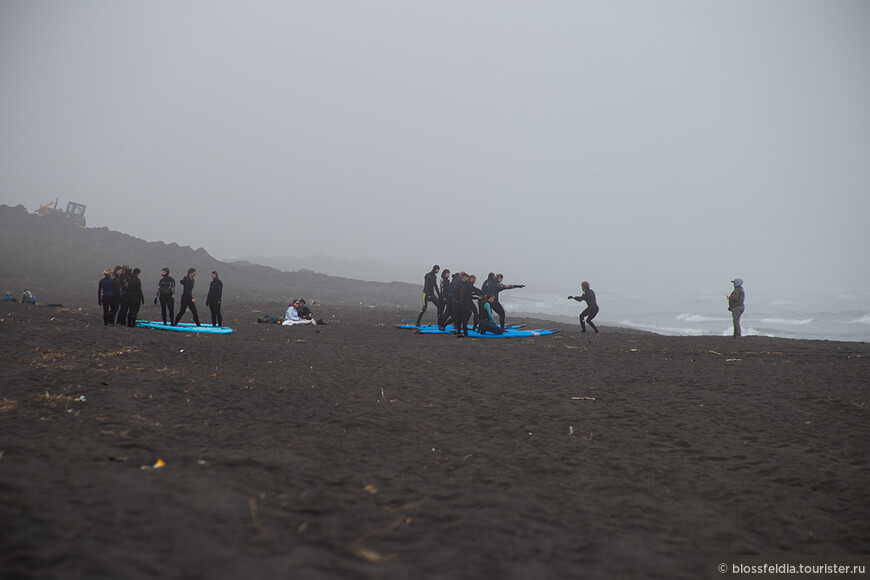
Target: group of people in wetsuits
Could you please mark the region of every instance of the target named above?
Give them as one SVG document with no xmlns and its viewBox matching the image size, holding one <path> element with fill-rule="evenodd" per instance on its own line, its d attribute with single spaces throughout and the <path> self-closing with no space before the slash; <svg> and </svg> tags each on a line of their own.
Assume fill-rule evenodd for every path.
<svg viewBox="0 0 870 580">
<path fill-rule="evenodd" d="M 451 280 L 450 271 L 446 269 L 441 273 L 439 285 L 437 276 L 441 268 L 436 264 L 424 277 L 423 299 L 422 308 L 416 321 L 418 327 L 430 303 L 436 305 L 439 330 L 446 331 L 446 325 L 452 323 L 457 336 L 468 336 L 468 322 L 472 320 L 472 329 L 482 334 L 489 332 L 496 334 L 505 333 L 505 311 L 499 300 L 499 293 L 505 290 L 526 287 L 522 285 L 507 285 L 503 283 L 503 275 L 490 272 L 480 288 L 476 288 L 476 276 L 460 272 L 453 274 Z M 582 332 L 586 332 L 587 323 L 598 334 L 598 329 L 592 321 L 599 311 L 595 294 L 587 281 L 582 281 L 581 286 L 583 293 L 579 296 L 569 296 L 568 300 L 585 301 L 587 306 L 579 316 Z M 494 320 L 497 313 L 500 320 Z"/>
<path fill-rule="evenodd" d="M 136 322 L 141 305 L 145 303 L 140 276 L 141 270 L 124 265 L 104 270 L 104 276 L 98 284 L 98 304 L 103 305 L 103 318 L 105 326 L 125 325 L 131 327 L 136 326 Z M 194 281 L 197 269 L 189 268 L 186 276 L 181 280 L 182 292 L 178 315 L 174 313 L 176 282 L 170 275 L 170 268 L 163 268 L 154 300 L 154 305 L 160 303 L 163 324 L 176 326 L 189 308 L 196 326 L 201 326 L 193 295 Z M 222 326 L 221 307 L 223 284 L 214 270 L 206 302 L 211 312 L 212 326 Z"/>
<path fill-rule="evenodd" d="M 507 285 L 503 283 L 503 275 L 490 272 L 480 288 L 476 287 L 476 276 L 462 271 L 453 274 L 447 269 L 441 272 L 440 283 L 438 277 L 441 268 L 436 264 L 424 277 L 423 304 L 415 325 L 419 326 L 430 302 L 437 308 L 438 328 L 443 331 L 449 323 L 454 327 L 453 333 L 458 337 L 468 336 L 468 322 L 472 322 L 471 329 L 482 334 L 489 332 L 502 335 L 505 329 L 505 311 L 499 300 L 499 293 L 505 290 L 525 287 L 522 285 Z M 497 323 L 494 314 L 498 314 L 499 319 Z"/>
</svg>

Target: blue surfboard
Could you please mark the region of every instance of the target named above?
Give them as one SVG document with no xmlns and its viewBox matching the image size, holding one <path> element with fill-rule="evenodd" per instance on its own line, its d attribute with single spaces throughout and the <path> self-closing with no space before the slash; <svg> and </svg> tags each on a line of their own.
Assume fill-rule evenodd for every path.
<svg viewBox="0 0 870 580">
<path fill-rule="evenodd" d="M 137 327 L 153 329 L 166 330 L 180 332 L 193 332 L 209 334 L 228 334 L 234 331 L 228 327 L 214 327 L 210 325 L 202 325 L 197 327 L 194 323 L 180 323 L 176 326 L 170 325 L 164 325 L 162 321 L 148 321 L 138 320 Z"/>
<path fill-rule="evenodd" d="M 402 325 L 396 325 L 397 328 L 425 331 L 431 331 L 432 334 L 445 333 L 451 333 L 454 331 L 454 327 L 451 323 L 446 326 L 444 331 L 439 330 L 438 326 L 434 324 L 417 325 L 407 324 Z M 506 325 L 506 329 L 519 329 L 525 327 L 523 323 L 518 325 Z"/>
<path fill-rule="evenodd" d="M 526 329 L 522 327 L 525 325 L 515 325 L 507 327 L 501 335 L 488 332 L 484 334 L 471 330 L 468 331 L 468 337 L 495 338 L 530 337 L 549 335 L 555 333 L 555 330 L 545 329 Z M 398 328 L 418 330 L 422 334 L 452 334 L 453 330 L 453 325 L 448 325 L 445 330 L 441 330 L 435 325 L 397 325 Z"/>
</svg>

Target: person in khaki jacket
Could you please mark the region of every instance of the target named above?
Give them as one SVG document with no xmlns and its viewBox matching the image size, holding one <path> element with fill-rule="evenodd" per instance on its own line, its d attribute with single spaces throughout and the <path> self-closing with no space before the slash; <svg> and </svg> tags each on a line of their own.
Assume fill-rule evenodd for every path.
<svg viewBox="0 0 870 580">
<path fill-rule="evenodd" d="M 741 337 L 740 319 L 744 311 L 745 292 L 742 286 L 743 282 L 742 278 L 735 278 L 732 282 L 734 286 L 733 292 L 727 296 L 729 306 L 728 307 L 732 314 L 733 324 L 733 337 Z"/>
</svg>

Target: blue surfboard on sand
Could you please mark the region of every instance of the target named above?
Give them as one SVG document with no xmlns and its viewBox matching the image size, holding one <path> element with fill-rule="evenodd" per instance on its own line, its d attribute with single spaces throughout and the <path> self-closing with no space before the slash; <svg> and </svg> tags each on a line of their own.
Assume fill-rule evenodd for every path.
<svg viewBox="0 0 870 580">
<path fill-rule="evenodd" d="M 469 330 L 468 337 L 494 338 L 531 337 L 549 335 L 555 333 L 555 330 L 543 329 L 526 329 L 522 327 L 525 325 L 514 325 L 507 326 L 503 334 L 499 335 L 489 332 L 482 334 L 475 331 Z M 451 334 L 453 331 L 453 325 L 448 325 L 444 331 L 439 329 L 437 325 L 428 324 L 430 325 L 397 325 L 397 328 L 418 330 L 421 334 Z"/>
<path fill-rule="evenodd" d="M 202 325 L 198 327 L 193 323 L 180 323 L 176 326 L 170 325 L 164 325 L 162 321 L 150 321 L 138 320 L 137 327 L 153 329 L 166 330 L 180 332 L 194 332 L 208 334 L 228 334 L 234 331 L 228 327 L 214 327 L 210 325 Z"/>
</svg>

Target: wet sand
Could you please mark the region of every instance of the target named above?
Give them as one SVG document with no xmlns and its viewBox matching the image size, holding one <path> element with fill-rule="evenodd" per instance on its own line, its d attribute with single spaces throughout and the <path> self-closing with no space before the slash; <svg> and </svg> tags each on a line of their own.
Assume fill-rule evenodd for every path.
<svg viewBox="0 0 870 580">
<path fill-rule="evenodd" d="M 561 332 L 551 336 L 517 339 L 459 339 L 396 329 L 395 324 L 414 322 L 416 313 L 392 309 L 316 305 L 327 326 L 289 327 L 255 323 L 260 314 L 282 314 L 265 305 L 225 305 L 223 320 L 237 332 L 220 336 L 103 326 L 96 306 L 57 308 L 3 303 L 0 313 L 0 576 L 7 578 L 704 578 L 716 554 L 867 554 L 870 549 L 870 494 L 867 444 L 870 429 L 870 344 L 760 338 L 668 337 L 603 328 L 601 335 L 581 334 L 576 327 L 542 323 Z M 142 308 L 144 318 L 160 318 L 151 303 Z"/>
</svg>

